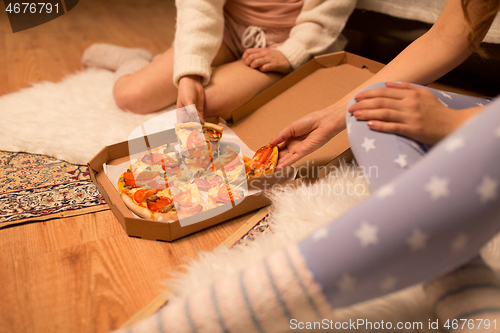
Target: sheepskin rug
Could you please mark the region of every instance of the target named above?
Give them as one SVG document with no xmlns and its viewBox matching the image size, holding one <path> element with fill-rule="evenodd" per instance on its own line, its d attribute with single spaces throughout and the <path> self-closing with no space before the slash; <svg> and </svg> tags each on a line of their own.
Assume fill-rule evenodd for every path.
<svg viewBox="0 0 500 333">
<path fill-rule="evenodd" d="M 127 140 L 129 135 L 136 127 L 166 111 L 173 110 L 173 106 L 165 110 L 147 115 L 139 115 L 123 111 L 116 106 L 112 94 L 114 73 L 103 69 L 90 69 L 68 76 L 60 82 L 42 82 L 14 93 L 0 96 L 0 131 L 1 135 L 0 150 L 31 153 L 49 155 L 76 164 L 85 164 L 98 152 L 105 146 Z"/>
<path fill-rule="evenodd" d="M 184 266 L 185 272 L 177 274 L 175 278 L 164 282 L 171 293 L 166 296 L 173 302 L 190 294 L 218 279 L 248 266 L 274 251 L 302 238 L 314 230 L 336 218 L 363 200 L 369 192 L 360 170 L 355 165 L 342 163 L 339 172 L 311 185 L 303 185 L 297 188 L 292 195 L 284 193 L 274 193 L 270 222 L 272 233 L 258 234 L 255 240 L 246 245 L 236 245 L 231 248 L 220 246 L 212 252 L 201 252 L 196 260 L 192 260 Z M 433 331 L 426 327 L 428 320 L 433 318 L 430 306 L 426 303 L 421 284 L 417 285 L 384 297 L 332 312 L 330 319 L 340 322 L 359 319 L 365 319 L 373 322 L 390 321 L 395 325 L 399 322 L 424 322 L 423 330 L 411 329 L 406 331 Z M 485 259 L 500 272 L 500 236 L 483 249 Z"/>
</svg>

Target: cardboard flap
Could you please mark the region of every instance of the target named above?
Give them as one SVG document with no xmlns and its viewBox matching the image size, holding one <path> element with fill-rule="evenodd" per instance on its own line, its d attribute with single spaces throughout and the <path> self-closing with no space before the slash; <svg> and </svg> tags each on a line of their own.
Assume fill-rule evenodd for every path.
<svg viewBox="0 0 500 333">
<path fill-rule="evenodd" d="M 313 58 L 313 61 L 317 62 L 319 64 L 323 67 L 333 67 L 346 62 L 346 56 L 347 52 L 343 51 L 339 52 L 337 52 L 332 54 L 324 55 L 317 56 Z"/>
<path fill-rule="evenodd" d="M 280 93 L 274 98 L 263 103 L 256 98 L 254 100 L 255 105 L 263 104 L 243 119 L 234 123 L 230 128 L 247 144 L 250 149 L 256 150 L 267 143 L 283 129 L 293 122 L 312 112 L 326 108 L 339 100 L 373 75 L 371 71 L 363 68 L 364 64 L 376 69 L 378 68 L 377 63 L 369 61 L 363 58 L 353 57 L 346 58 L 344 52 L 331 56 L 335 61 L 330 61 L 324 58 L 312 60 L 317 64 L 314 71 L 299 81 L 295 81 L 291 75 L 282 80 L 289 81 L 290 88 Z M 304 168 L 308 170 L 299 171 L 299 176 L 308 176 L 314 178 L 318 177 L 317 168 L 328 163 L 348 149 L 349 145 L 346 132 L 342 131 L 336 137 L 319 149 L 294 164 L 299 170 Z M 339 65 L 328 67 L 327 65 L 335 64 L 338 60 Z"/>
<path fill-rule="evenodd" d="M 103 169 L 103 164 L 110 160 L 109 153 L 109 148 L 110 147 L 106 146 L 98 152 L 87 164 L 90 170 L 96 171 L 94 172 L 96 173 L 101 172 Z"/>
</svg>

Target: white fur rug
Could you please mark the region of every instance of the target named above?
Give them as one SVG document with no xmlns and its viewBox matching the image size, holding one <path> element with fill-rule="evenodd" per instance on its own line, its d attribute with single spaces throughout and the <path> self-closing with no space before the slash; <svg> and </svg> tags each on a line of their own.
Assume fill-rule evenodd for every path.
<svg viewBox="0 0 500 333">
<path fill-rule="evenodd" d="M 146 121 L 160 114 L 160 112 L 147 115 L 139 115 L 120 110 L 116 105 L 112 96 L 112 90 L 114 73 L 103 69 L 89 69 L 69 76 L 57 83 L 47 82 L 37 83 L 32 86 L 11 94 L 0 96 L 0 150 L 27 152 L 52 156 L 76 164 L 85 164 L 98 152 L 105 146 L 127 140 L 132 130 Z"/>
<path fill-rule="evenodd" d="M 305 185 L 297 189 L 293 195 L 282 194 L 276 193 L 273 197 L 273 209 L 270 219 L 272 233 L 258 234 L 255 240 L 247 245 L 237 245 L 231 248 L 220 246 L 212 252 L 201 252 L 197 260 L 192 260 L 185 266 L 186 272 L 178 274 L 175 279 L 165 281 L 165 285 L 173 292 L 167 296 L 173 301 L 186 296 L 218 279 L 248 266 L 274 251 L 300 239 L 322 225 L 329 222 L 361 201 L 369 194 L 364 178 L 358 175 L 357 169 L 343 165 L 344 170 L 351 170 L 340 177 L 330 177 L 310 186 Z M 349 319 L 365 319 L 374 322 L 391 321 L 394 325 L 398 322 L 423 322 L 424 329 L 418 332 L 433 331 L 427 328 L 425 324 L 432 316 L 429 306 L 425 302 L 421 284 L 387 296 L 333 312 L 331 318 L 335 321 L 349 321 Z M 483 257 L 500 272 L 500 234 L 495 240 L 489 243 L 483 251 Z M 323 196 L 317 195 L 326 187 L 333 188 L 340 185 L 345 190 L 343 195 L 327 194 L 325 190 Z M 346 193 L 354 193 L 354 188 L 360 194 L 361 188 L 365 189 L 363 195 L 349 195 Z M 346 191 L 349 186 L 351 191 Z"/>
</svg>

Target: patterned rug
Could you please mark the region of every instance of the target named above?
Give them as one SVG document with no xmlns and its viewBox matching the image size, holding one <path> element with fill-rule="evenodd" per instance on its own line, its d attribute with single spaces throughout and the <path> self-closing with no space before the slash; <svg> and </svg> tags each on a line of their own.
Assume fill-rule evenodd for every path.
<svg viewBox="0 0 500 333">
<path fill-rule="evenodd" d="M 232 246 L 243 244 L 241 245 L 245 245 L 251 242 L 255 239 L 256 235 L 262 233 L 272 232 L 272 230 L 269 223 L 269 214 L 268 214 L 263 218 L 254 226 L 241 238 L 234 244 Z"/>
<path fill-rule="evenodd" d="M 41 155 L 0 151 L 0 228 L 20 223 L 45 220 L 49 219 L 79 215 L 108 209 L 108 207 L 90 178 L 87 166 L 76 165 L 51 157 Z"/>
</svg>

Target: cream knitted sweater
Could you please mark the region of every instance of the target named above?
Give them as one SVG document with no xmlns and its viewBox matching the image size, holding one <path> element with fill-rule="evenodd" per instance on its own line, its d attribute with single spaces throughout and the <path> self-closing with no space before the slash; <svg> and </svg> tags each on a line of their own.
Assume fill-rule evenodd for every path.
<svg viewBox="0 0 500 333">
<path fill-rule="evenodd" d="M 174 83 L 177 87 L 180 77 L 187 75 L 200 75 L 204 86 L 209 83 L 211 75 L 211 64 L 222 42 L 224 25 L 223 8 L 226 0 L 176 0 L 177 12 L 177 26 L 174 44 L 175 55 L 174 60 Z M 294 70 L 315 55 L 342 50 L 347 42 L 340 34 L 345 25 L 348 18 L 355 8 L 356 0 L 305 0 L 302 9 L 296 20 L 296 24 L 291 30 L 289 38 L 277 49 L 283 53 L 290 63 Z"/>
</svg>

